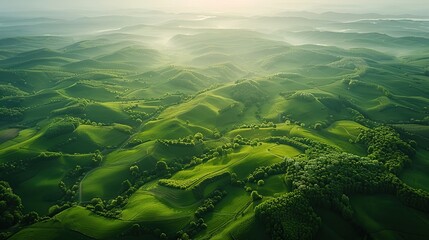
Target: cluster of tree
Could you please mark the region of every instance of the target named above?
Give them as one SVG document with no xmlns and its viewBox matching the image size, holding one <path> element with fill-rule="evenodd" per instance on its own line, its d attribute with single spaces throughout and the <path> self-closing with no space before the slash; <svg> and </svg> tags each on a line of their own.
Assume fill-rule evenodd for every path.
<svg viewBox="0 0 429 240">
<path fill-rule="evenodd" d="M 91 161 L 93 166 L 99 166 L 101 163 L 103 159 L 103 154 L 100 152 L 102 151 L 96 150 L 93 154 Z"/>
<path fill-rule="evenodd" d="M 136 105 L 127 106 L 129 107 L 124 108 L 124 112 L 125 112 L 134 120 L 138 122 L 143 122 L 141 121 L 147 119 L 151 117 L 151 115 L 145 112 L 139 111 L 134 110 L 137 109 L 138 109 L 138 104 L 134 104 Z"/>
<path fill-rule="evenodd" d="M 233 138 L 234 148 L 238 148 L 239 145 L 244 145 L 257 146 L 259 142 L 258 139 L 249 139 L 245 138 L 238 134 Z M 236 145 L 237 143 L 238 145 L 238 146 Z"/>
<path fill-rule="evenodd" d="M 0 107 L 9 108 L 17 108 L 26 109 L 24 108 L 23 108 L 23 104 L 24 98 L 22 97 L 7 97 L 1 98 L 0 96 Z"/>
<path fill-rule="evenodd" d="M 67 118 L 68 119 L 64 119 L 51 123 L 44 133 L 44 136 L 48 138 L 52 138 L 65 134 L 72 133 L 79 125 L 79 121 L 71 121 Z"/>
<path fill-rule="evenodd" d="M 184 164 L 177 160 L 172 160 L 168 165 L 165 161 L 161 160 L 156 163 L 155 169 L 142 171 L 138 165 L 133 165 L 129 167 L 130 173 L 133 177 L 133 181 L 134 185 L 130 183 L 130 189 L 135 190 L 144 184 L 155 179 L 163 177 L 166 178 L 171 177 L 172 174 L 178 171 L 183 169 Z M 162 179 L 158 181 L 158 184 L 165 186 L 181 189 L 180 185 L 176 183 L 176 181 L 168 179 Z M 127 188 L 126 190 L 128 193 L 129 191 Z"/>
<path fill-rule="evenodd" d="M 312 102 L 316 100 L 316 97 L 311 93 L 298 91 L 296 92 L 290 96 L 290 99 L 294 99 L 307 102 Z"/>
<path fill-rule="evenodd" d="M 310 146 L 307 146 L 309 145 L 302 143 L 300 140 L 303 138 L 297 138 L 295 137 L 291 138 L 284 136 L 282 137 L 269 137 L 264 139 L 265 142 L 271 143 L 275 143 L 279 144 L 288 145 L 296 148 L 299 150 L 303 151 L 307 150 Z"/>
<path fill-rule="evenodd" d="M 160 139 L 156 140 L 156 142 L 161 144 L 167 147 L 172 146 L 180 146 L 191 147 L 195 146 L 195 143 L 193 139 L 185 138 L 181 138 L 179 139 L 170 140 L 168 139 Z"/>
<path fill-rule="evenodd" d="M 23 109 L 19 108 L 6 108 L 0 107 L 0 121 L 11 122 L 18 122 L 22 120 L 23 120 L 24 113 L 23 115 Z"/>
<path fill-rule="evenodd" d="M 219 175 L 213 176 L 205 179 L 196 185 L 194 185 L 191 189 L 195 195 L 196 196 L 198 197 L 202 197 L 205 187 L 211 183 L 224 179 L 228 181 L 231 179 L 230 172 L 226 172 Z M 158 182 L 159 185 L 183 190 L 188 189 L 192 183 L 182 181 L 178 181 L 170 179 L 160 179 Z"/>
<path fill-rule="evenodd" d="M 178 181 L 170 179 L 160 179 L 158 182 L 159 185 L 171 188 L 174 188 L 184 190 L 188 188 L 188 185 Z"/>
<path fill-rule="evenodd" d="M 423 190 L 419 189 L 415 189 L 410 187 L 405 184 L 402 184 L 398 183 L 398 187 L 396 193 L 400 200 L 407 205 L 422 211 L 429 212 L 429 193 Z"/>
<path fill-rule="evenodd" d="M 19 173 L 24 171 L 28 168 L 30 161 L 28 160 L 24 160 L 20 159 L 18 160 L 1 163 L 0 164 L 0 175 L 2 179 L 7 180 L 12 180 L 14 176 Z"/>
<path fill-rule="evenodd" d="M 64 155 L 60 152 L 41 152 L 37 157 L 37 158 L 45 160 L 54 159 L 56 159 L 63 156 Z"/>
<path fill-rule="evenodd" d="M 0 239 L 7 239 L 12 235 L 14 231 L 19 230 L 19 228 L 15 228 L 16 225 L 20 227 L 30 225 L 37 222 L 41 220 L 47 219 L 47 217 L 40 218 L 37 212 L 32 211 L 26 214 L 23 214 L 23 206 L 20 197 L 14 193 L 9 183 L 4 181 L 0 181 Z"/>
<path fill-rule="evenodd" d="M 200 232 L 206 229 L 207 229 L 207 225 L 204 220 L 203 218 L 199 218 L 198 220 L 192 221 L 182 230 L 181 230 L 177 233 L 178 239 L 186 239 L 187 236 L 190 240 L 190 238 L 196 235 Z"/>
<path fill-rule="evenodd" d="M 69 208 L 77 205 L 77 203 L 75 202 L 63 202 L 51 206 L 48 210 L 48 216 L 51 217 L 52 217 L 61 212 Z"/>
<path fill-rule="evenodd" d="M 368 157 L 362 157 L 342 152 L 334 148 L 327 148 L 321 144 L 315 144 L 306 140 L 302 141 L 311 147 L 306 151 L 307 157 L 306 161 L 290 159 L 269 167 L 256 169 L 250 180 L 254 182 L 277 171 L 285 173 L 285 182 L 293 188 L 292 192 L 271 200 L 266 201 L 256 207 L 256 213 L 257 217 L 267 223 L 267 227 L 274 238 L 298 239 L 311 237 L 317 230 L 319 225 L 312 207 L 319 206 L 330 208 L 338 212 L 345 218 L 350 218 L 353 213 L 347 194 L 364 193 L 386 193 L 395 195 L 408 205 L 429 212 L 429 194 L 425 191 L 413 189 L 403 183 L 392 173 L 406 162 L 415 150 L 407 143 L 401 140 L 398 134 L 389 128 L 380 127 L 370 130 L 363 130 L 357 141 L 362 142 L 368 146 Z M 293 214 L 298 208 L 300 216 Z M 300 227 L 293 225 L 299 223 Z M 301 199 L 294 202 L 293 199 Z M 272 166 L 277 166 L 273 170 Z"/>
<path fill-rule="evenodd" d="M 400 138 L 399 134 L 395 132 L 392 128 L 383 126 L 372 129 L 363 130 L 359 135 L 356 141 L 359 143 L 362 143 L 367 146 L 368 157 L 383 162 L 390 172 L 398 173 L 402 170 L 405 165 L 411 163 L 410 157 L 415 154 L 415 149 L 408 143 L 404 141 Z"/>
<path fill-rule="evenodd" d="M 245 186 L 245 182 L 239 179 L 236 173 L 232 172 L 230 175 L 230 184 L 234 186 L 241 187 Z"/>
<path fill-rule="evenodd" d="M 8 182 L 0 181 L 0 229 L 6 229 L 20 222 L 24 213 L 22 213 L 23 207 L 21 199 L 18 195 L 14 194 L 13 191 Z"/>
<path fill-rule="evenodd" d="M 357 110 L 353 108 L 347 108 L 346 111 L 352 116 L 352 120 L 365 126 L 370 127 L 374 127 L 379 126 L 379 124 L 367 118 L 362 112 Z"/>
<path fill-rule="evenodd" d="M 2 98 L 16 96 L 22 96 L 27 95 L 27 93 L 12 85 L 11 84 L 7 85 L 0 84 L 0 99 Z"/>
<path fill-rule="evenodd" d="M 295 161 L 291 159 L 285 159 L 284 161 L 280 162 L 267 166 L 259 167 L 254 170 L 247 178 L 248 183 L 256 183 L 261 180 L 264 179 L 268 178 L 270 176 L 281 174 L 285 174 L 288 165 L 293 163 Z"/>
<path fill-rule="evenodd" d="M 140 139 L 132 139 L 131 141 L 127 142 L 126 147 L 130 147 L 128 148 L 134 147 L 141 144 L 145 142 L 146 141 L 144 141 Z"/>
<path fill-rule="evenodd" d="M 348 90 L 352 90 L 355 88 L 359 87 L 363 88 L 367 88 L 375 90 L 381 92 L 383 95 L 388 97 L 392 95 L 391 94 L 388 90 L 383 87 L 379 85 L 365 82 L 354 79 L 343 79 L 342 82 L 344 84 L 348 87 Z"/>
<path fill-rule="evenodd" d="M 199 132 L 194 135 L 195 136 L 190 135 L 190 136 L 184 138 L 174 139 L 158 139 L 157 142 L 162 144 L 168 147 L 169 146 L 171 145 L 176 146 L 194 146 L 198 143 L 203 143 L 204 135 L 201 133 Z"/>
<path fill-rule="evenodd" d="M 106 201 L 101 200 L 103 199 L 98 198 L 94 198 L 89 202 L 91 203 L 86 204 L 86 208 L 91 211 L 99 215 L 110 218 L 116 218 L 120 217 L 120 216 L 122 209 L 125 205 L 128 199 L 129 198 L 120 195 L 113 199 Z"/>
<path fill-rule="evenodd" d="M 73 202 L 76 200 L 76 196 L 79 190 L 79 186 L 77 181 L 76 183 L 68 187 L 67 186 L 63 181 L 60 181 L 60 183 L 58 185 L 60 189 L 63 194 L 63 196 L 61 200 L 65 203 L 66 202 Z"/>
<path fill-rule="evenodd" d="M 272 122 L 266 122 L 265 120 L 265 122 L 258 124 L 244 124 L 239 126 L 240 129 L 245 129 L 249 128 L 253 129 L 268 128 L 275 128 L 278 126 Z"/>
<path fill-rule="evenodd" d="M 296 192 L 292 192 L 283 195 L 280 197 L 268 200 L 258 205 L 255 209 L 255 216 L 266 225 L 266 229 L 271 233 L 272 239 L 312 239 L 318 231 L 321 220 L 317 215 L 307 199 L 303 195 Z"/>
<path fill-rule="evenodd" d="M 204 200 L 202 205 L 199 207 L 197 209 L 194 213 L 195 217 L 199 218 L 202 217 L 209 212 L 213 211 L 216 204 L 220 202 L 227 194 L 227 192 L 226 191 L 216 190 L 210 194 L 209 197 Z"/>
</svg>

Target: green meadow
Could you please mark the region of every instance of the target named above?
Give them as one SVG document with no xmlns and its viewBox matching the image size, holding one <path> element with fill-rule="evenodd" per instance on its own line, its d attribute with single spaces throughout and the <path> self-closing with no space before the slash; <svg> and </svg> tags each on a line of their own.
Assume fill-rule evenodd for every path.
<svg viewBox="0 0 429 240">
<path fill-rule="evenodd" d="M 0 239 L 232 239 L 429 239 L 429 47 L 428 20 L 377 15 L 370 22 L 357 14 L 287 12 L 272 16 L 247 16 L 220 14 L 206 19 L 194 13 L 180 14 L 143 10 L 115 15 L 47 19 L 0 15 Z"/>
</svg>

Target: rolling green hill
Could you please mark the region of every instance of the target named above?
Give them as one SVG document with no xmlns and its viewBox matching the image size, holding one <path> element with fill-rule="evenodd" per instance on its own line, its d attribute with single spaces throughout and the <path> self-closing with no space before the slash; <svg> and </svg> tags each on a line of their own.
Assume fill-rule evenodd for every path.
<svg viewBox="0 0 429 240">
<path fill-rule="evenodd" d="M 34 18 L 0 16 L 0 239 L 239 239 L 428 239 L 429 215 L 429 148 L 429 84 L 427 23 L 408 16 L 409 20 L 391 20 L 395 15 L 289 12 L 276 15 L 244 16 L 217 13 L 209 16 L 191 13 L 165 13 L 160 11 L 130 10 L 112 15 L 82 17 L 87 11 L 76 17 Z"/>
</svg>

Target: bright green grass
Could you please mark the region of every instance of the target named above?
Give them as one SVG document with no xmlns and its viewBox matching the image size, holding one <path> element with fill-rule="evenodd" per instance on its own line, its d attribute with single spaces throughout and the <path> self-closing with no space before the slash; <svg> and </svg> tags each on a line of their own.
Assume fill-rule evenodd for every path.
<svg viewBox="0 0 429 240">
<path fill-rule="evenodd" d="M 71 240 L 79 239 L 84 240 L 94 239 L 77 231 L 66 229 L 59 221 L 52 220 L 48 220 L 48 221 L 37 223 L 25 228 L 14 235 L 9 239 L 14 240 L 21 240 L 25 239 L 40 240 L 54 240 L 58 239 Z"/>
<path fill-rule="evenodd" d="M 155 184 L 149 188 L 151 189 L 146 191 L 153 193 L 159 200 L 163 202 L 167 205 L 172 206 L 176 208 L 183 209 L 188 209 L 196 206 L 195 205 L 199 200 L 196 199 L 193 192 L 190 190 L 181 190 L 167 187 L 158 185 L 159 184 Z M 138 191 L 145 191 L 143 187 L 142 189 Z"/>
<path fill-rule="evenodd" d="M 120 193 L 122 187 L 121 183 L 125 180 L 131 178 L 131 175 L 129 171 L 129 166 L 125 165 L 118 165 L 114 166 L 103 166 L 95 169 L 87 174 L 85 178 L 82 181 L 81 185 L 82 197 L 82 201 L 89 201 L 93 198 L 99 197 L 104 198 L 112 198 L 116 196 Z"/>
<path fill-rule="evenodd" d="M 140 190 L 135 193 L 132 196 L 128 201 L 127 205 L 122 213 L 122 219 L 126 220 L 141 221 L 157 221 L 171 219 L 175 219 L 190 216 L 194 210 L 194 208 L 190 208 L 178 207 L 179 203 L 171 202 L 161 197 L 166 195 L 162 195 L 159 197 L 155 193 L 148 191 Z M 190 198 L 192 196 L 186 196 L 186 198 Z"/>
<path fill-rule="evenodd" d="M 239 224 L 242 220 L 242 213 L 250 215 L 253 215 L 253 210 L 252 208 L 250 195 L 241 188 L 227 186 L 222 190 L 226 190 L 228 193 L 225 198 L 220 201 L 216 206 L 214 212 L 209 214 L 206 220 L 208 226 L 207 231 L 204 235 L 213 236 L 217 234 L 224 233 L 226 228 L 227 228 L 226 232 L 232 228 L 228 228 L 228 226 Z"/>
<path fill-rule="evenodd" d="M 82 207 L 73 207 L 62 212 L 55 216 L 54 219 L 60 222 L 65 228 L 73 231 L 77 231 L 87 236 L 98 239 L 110 238 L 118 235 L 128 227 L 130 223 L 123 221 L 114 219 L 110 219 L 102 217 L 91 212 Z"/>
<path fill-rule="evenodd" d="M 215 233 L 212 239 L 220 240 L 224 240 L 228 239 L 232 240 L 237 239 L 269 239 L 270 237 L 266 232 L 263 223 L 257 221 L 254 216 L 253 211 L 249 211 L 243 216 L 239 215 L 237 219 Z"/>
<path fill-rule="evenodd" d="M 32 129 L 26 129 L 19 131 L 18 135 L 12 139 L 10 139 L 7 141 L 1 143 L 0 145 L 0 149 L 5 149 L 11 146 L 29 139 L 30 138 L 36 134 L 36 130 Z"/>
<path fill-rule="evenodd" d="M 92 141 L 98 145 L 103 146 L 117 146 L 125 140 L 128 136 L 123 130 L 127 131 L 131 131 L 131 127 L 125 127 L 125 129 L 121 129 L 120 126 L 112 126 L 102 127 L 87 125 L 80 125 L 76 130 L 77 134 L 82 135 L 87 135 Z"/>
<path fill-rule="evenodd" d="M 137 135 L 137 138 L 145 140 L 166 139 L 175 139 L 183 137 L 186 137 L 190 135 L 194 135 L 195 133 L 200 132 L 204 135 L 208 136 L 211 135 L 211 130 L 201 126 L 190 123 L 189 124 L 184 121 L 177 119 L 167 119 L 163 120 L 157 120 L 151 121 L 146 124 L 142 130 L 142 132 Z"/>
<path fill-rule="evenodd" d="M 276 128 L 264 128 L 256 129 L 248 128 L 236 129 L 231 131 L 227 133 L 227 136 L 233 138 L 238 135 L 239 135 L 245 138 L 252 139 L 258 138 L 259 139 L 263 139 L 272 136 L 288 136 L 291 128 L 283 127 L 279 127 L 279 126 Z"/>
<path fill-rule="evenodd" d="M 169 130 L 173 134 L 177 131 L 173 124 L 178 125 L 177 121 L 173 122 L 169 122 L 170 120 L 175 119 L 181 120 L 183 122 L 189 122 L 189 126 L 198 126 L 199 128 L 212 129 L 216 128 L 221 130 L 230 128 L 238 122 L 247 123 L 254 123 L 259 121 L 255 117 L 256 108 L 254 106 L 249 108 L 245 111 L 243 104 L 232 99 L 228 92 L 232 86 L 228 85 L 223 87 L 197 95 L 194 99 L 176 106 L 168 107 L 159 117 L 158 125 L 162 125 L 164 129 Z"/>
<path fill-rule="evenodd" d="M 86 118 L 96 122 L 109 123 L 107 124 L 116 123 L 120 123 L 124 124 L 129 125 L 135 124 L 126 113 L 122 111 L 120 104 L 110 103 L 94 103 L 88 105 L 85 110 Z"/>
<path fill-rule="evenodd" d="M 329 139 L 338 146 L 345 151 L 359 155 L 363 156 L 366 155 L 366 149 L 362 146 L 358 144 L 354 144 L 349 141 L 352 140 L 356 140 L 361 130 L 366 129 L 366 127 L 353 121 L 341 120 L 343 121 L 337 121 L 332 124 L 328 127 L 322 130 L 319 134 L 326 139 Z"/>
<path fill-rule="evenodd" d="M 290 190 L 285 184 L 283 175 L 276 175 L 268 178 L 264 179 L 264 185 L 260 186 L 256 186 L 258 193 L 264 196 L 278 196 L 286 192 L 289 192 Z"/>
<path fill-rule="evenodd" d="M 375 195 L 373 196 L 357 196 L 351 197 L 351 203 L 353 208 L 356 221 L 375 239 L 396 239 L 400 236 L 405 239 L 425 239 L 429 238 L 429 233 L 427 230 L 429 226 L 429 216 L 412 208 L 405 206 L 397 199 L 391 196 L 383 195 Z"/>
<path fill-rule="evenodd" d="M 128 135 L 131 130 L 130 127 L 123 125 L 116 124 L 112 126 L 103 126 L 81 125 L 72 133 L 63 135 L 48 139 L 44 138 L 40 138 L 31 145 L 30 146 L 31 148 L 44 149 L 66 152 L 67 153 L 87 153 L 106 148 L 117 147 L 128 138 Z"/>
<path fill-rule="evenodd" d="M 325 121 L 329 119 L 330 113 L 326 107 L 320 102 L 316 100 L 312 101 L 305 101 L 297 99 L 289 99 L 291 100 L 286 100 L 282 108 L 287 110 L 284 112 L 292 118 L 290 119 L 294 119 L 309 125 L 316 123 L 316 122 Z"/>
<path fill-rule="evenodd" d="M 151 150 L 151 155 L 155 158 L 157 159 L 166 161 L 167 163 L 173 160 L 174 159 L 184 158 L 188 158 L 193 156 L 197 156 L 202 155 L 205 149 L 205 144 L 199 143 L 198 143 L 194 146 L 178 146 L 172 145 L 166 146 L 161 143 L 155 143 L 155 145 Z"/>
<path fill-rule="evenodd" d="M 109 198 L 114 197 L 120 192 L 122 180 L 131 179 L 131 175 L 129 169 L 131 165 L 138 163 L 142 171 L 149 169 L 149 170 L 154 168 L 157 160 L 149 156 L 150 151 L 151 142 L 148 143 L 142 144 L 135 148 L 128 150 L 118 150 L 113 152 L 106 156 L 102 163 L 102 165 L 88 173 L 81 183 L 82 189 L 82 201 L 88 201 L 95 197 Z"/>
<path fill-rule="evenodd" d="M 274 144 L 263 144 L 260 146 L 254 147 L 246 146 L 242 147 L 238 152 L 231 153 L 227 155 L 212 159 L 207 162 L 194 167 L 195 168 L 183 170 L 173 175 L 171 179 L 176 181 L 179 184 L 187 187 L 191 187 L 201 182 L 205 179 L 217 176 L 227 172 L 235 172 L 240 177 L 245 177 L 256 169 L 256 167 L 269 165 L 283 160 L 283 156 L 278 156 L 268 151 L 269 148 L 278 147 Z M 283 149 L 279 151 L 286 156 L 293 156 L 299 154 L 299 151 L 291 147 L 279 147 Z"/>
<path fill-rule="evenodd" d="M 338 137 L 341 137 L 345 139 L 350 139 L 355 140 L 360 133 L 361 129 L 367 129 L 364 126 L 355 122 L 351 121 L 343 120 L 345 121 L 339 121 L 335 122 L 325 129 L 325 131 L 334 134 Z"/>
<path fill-rule="evenodd" d="M 26 171 L 24 175 L 17 175 L 15 180 L 20 182 L 14 189 L 21 197 L 26 211 L 36 211 L 42 214 L 47 214 L 49 207 L 57 203 L 56 201 L 62 197 L 62 193 L 59 187 L 59 183 L 67 173 L 69 171 L 75 168 L 76 165 L 85 166 L 89 165 L 92 157 L 92 155 L 66 155 L 60 158 L 51 160 L 46 160 Z"/>
<path fill-rule="evenodd" d="M 330 145 L 339 147 L 344 150 L 360 155 L 365 155 L 365 150 L 360 145 L 349 143 L 349 139 L 355 140 L 361 129 L 365 129 L 365 127 L 353 121 L 336 121 L 325 129 L 318 131 L 308 128 L 292 124 L 283 124 L 285 123 L 277 124 L 277 128 L 272 128 L 250 129 L 252 128 L 238 129 L 234 130 L 228 133 L 228 137 L 234 137 L 239 134 L 243 137 L 252 139 L 257 138 L 261 139 L 272 136 L 304 137 Z"/>
</svg>

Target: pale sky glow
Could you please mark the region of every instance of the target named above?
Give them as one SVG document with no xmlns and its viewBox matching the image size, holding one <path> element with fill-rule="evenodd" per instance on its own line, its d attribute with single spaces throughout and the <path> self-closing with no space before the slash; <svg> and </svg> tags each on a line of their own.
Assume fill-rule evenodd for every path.
<svg viewBox="0 0 429 240">
<path fill-rule="evenodd" d="M 290 10 L 306 10 L 319 12 L 328 11 L 357 12 L 403 13 L 416 13 L 423 14 L 429 11 L 429 5 L 428 0 L 323 0 L 152 0 L 119 0 L 75 0 L 71 1 L 67 0 L 0 0 L 0 11 L 43 10 L 104 10 L 127 9 L 139 8 L 150 9 L 156 9 L 177 12 L 231 12 L 256 13 Z"/>
</svg>

